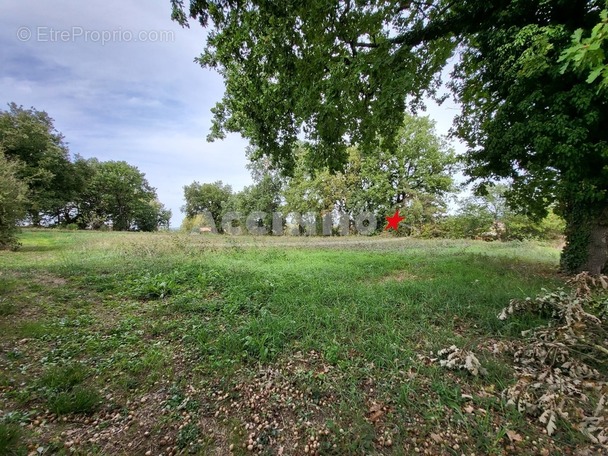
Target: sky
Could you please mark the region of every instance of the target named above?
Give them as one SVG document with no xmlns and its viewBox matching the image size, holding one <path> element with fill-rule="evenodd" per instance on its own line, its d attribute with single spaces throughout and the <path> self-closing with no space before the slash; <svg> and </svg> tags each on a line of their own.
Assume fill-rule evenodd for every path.
<svg viewBox="0 0 608 456">
<path fill-rule="evenodd" d="M 196 22 L 187 30 L 170 20 L 171 9 L 169 0 L 114 0 L 94 1 L 54 0 L 6 0 L 0 3 L 0 109 L 6 109 L 9 102 L 47 112 L 54 120 L 55 127 L 64 135 L 71 153 L 103 160 L 124 160 L 144 173 L 149 183 L 157 189 L 159 200 L 173 212 L 171 226 L 178 227 L 182 221 L 183 187 L 195 181 L 210 182 L 221 180 L 237 191 L 252 183 L 246 164 L 245 149 L 248 142 L 237 134 L 228 135 L 226 139 L 210 143 L 206 141 L 212 118 L 210 110 L 221 98 L 224 91 L 223 79 L 216 73 L 200 67 L 194 60 L 204 49 L 205 31 Z M 446 134 L 457 111 L 454 103 L 446 102 L 440 108 L 431 103 L 428 113 L 437 123 L 437 132 Z"/>
</svg>

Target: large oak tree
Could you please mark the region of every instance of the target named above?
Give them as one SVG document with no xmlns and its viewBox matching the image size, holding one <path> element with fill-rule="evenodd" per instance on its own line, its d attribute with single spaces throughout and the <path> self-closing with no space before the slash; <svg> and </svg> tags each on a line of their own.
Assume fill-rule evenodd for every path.
<svg viewBox="0 0 608 456">
<path fill-rule="evenodd" d="M 187 8 L 181 0 L 173 0 L 173 18 L 185 26 L 190 16 L 209 29 L 207 44 L 198 62 L 222 73 L 227 87 L 223 98 L 213 110 L 215 116 L 210 138 L 221 138 L 227 132 L 239 132 L 287 171 L 294 165 L 293 146 L 301 134 L 313 143 L 314 161 L 321 167 L 340 168 L 347 160 L 346 146 L 356 142 L 364 153 L 380 140 L 390 148 L 407 108 L 419 107 L 424 95 L 435 95 L 446 66 L 452 61 L 456 64 L 449 84 L 463 108 L 454 131 L 468 143 L 468 174 L 480 184 L 500 177 L 512 180 L 511 202 L 540 217 L 551 202 L 556 202 L 567 221 L 568 243 L 561 260 L 565 270 L 601 272 L 607 261 L 606 237 L 608 233 L 608 160 L 607 95 L 586 83 L 586 76 L 569 70 L 562 74 L 560 56 L 571 44 L 571 37 L 577 29 L 592 30 L 604 1 L 562 0 L 491 1 L 453 0 L 419 1 L 292 0 L 278 1 L 192 0 Z"/>
</svg>

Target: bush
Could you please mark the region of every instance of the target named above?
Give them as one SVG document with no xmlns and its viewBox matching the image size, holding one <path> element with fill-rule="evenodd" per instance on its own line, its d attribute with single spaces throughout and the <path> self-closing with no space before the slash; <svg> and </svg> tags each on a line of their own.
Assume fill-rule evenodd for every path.
<svg viewBox="0 0 608 456">
<path fill-rule="evenodd" d="M 506 227 L 505 240 L 522 240 L 526 239 L 549 240 L 554 240 L 559 239 L 563 235 L 565 227 L 565 223 L 563 219 L 552 212 L 550 212 L 542 221 L 534 221 L 525 215 L 517 214 L 509 214 L 503 219 Z"/>
<path fill-rule="evenodd" d="M 182 222 L 180 229 L 182 232 L 189 233 L 200 233 L 200 227 L 211 227 L 213 222 L 207 214 L 198 214 L 193 217 L 186 217 Z"/>
<path fill-rule="evenodd" d="M 444 237 L 451 238 L 470 238 L 472 239 L 481 236 L 482 233 L 486 232 L 491 228 L 493 220 L 490 214 L 482 213 L 477 214 L 459 214 L 446 217 L 441 224 L 441 230 Z"/>
<path fill-rule="evenodd" d="M 506 241 L 515 240 L 545 240 L 549 241 L 559 239 L 564 235 L 565 221 L 551 211 L 547 217 L 540 221 L 535 221 L 528 217 L 521 214 L 507 213 L 497 221 L 504 223 L 505 231 L 500 236 L 500 240 Z M 468 238 L 472 239 L 482 237 L 484 233 L 491 232 L 494 220 L 490 212 L 480 211 L 478 212 L 471 212 L 448 216 L 432 230 L 436 237 L 439 232 L 441 237 L 454 238 Z"/>
</svg>

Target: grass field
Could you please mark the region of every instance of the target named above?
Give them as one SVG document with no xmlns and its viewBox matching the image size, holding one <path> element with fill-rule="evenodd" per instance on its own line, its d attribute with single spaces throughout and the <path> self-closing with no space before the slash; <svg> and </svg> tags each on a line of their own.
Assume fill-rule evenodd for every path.
<svg viewBox="0 0 608 456">
<path fill-rule="evenodd" d="M 20 252 L 0 252 L 0 454 L 261 454 L 467 454 L 574 454 L 587 444 L 579 433 L 565 426 L 548 438 L 543 426 L 504 404 L 500 393 L 514 381 L 510 355 L 496 352 L 494 344 L 520 337 L 521 332 L 544 322 L 531 314 L 501 322 L 496 316 L 511 298 L 522 298 L 564 285 L 557 273 L 558 249 L 535 243 L 484 243 L 479 241 L 415 240 L 389 238 L 260 238 L 100 232 L 24 231 Z M 435 352 L 451 345 L 473 351 L 487 371 L 486 376 L 472 376 L 467 371 L 447 370 L 432 360 Z"/>
</svg>

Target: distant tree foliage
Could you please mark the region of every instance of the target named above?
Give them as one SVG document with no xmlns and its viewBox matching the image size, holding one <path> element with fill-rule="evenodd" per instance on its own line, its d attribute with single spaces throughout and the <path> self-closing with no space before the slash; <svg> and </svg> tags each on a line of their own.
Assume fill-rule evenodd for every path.
<svg viewBox="0 0 608 456">
<path fill-rule="evenodd" d="M 289 179 L 284 192 L 287 211 L 313 212 L 321 216 L 335 210 L 352 215 L 369 211 L 377 216 L 377 225 L 381 231 L 385 223 L 385 217 L 398 209 L 405 216 L 410 235 L 412 229 L 417 230 L 421 225 L 429 223 L 445 212 L 448 195 L 455 189 L 452 175 L 456 169 L 457 159 L 447 142 L 435 133 L 434 124 L 429 118 L 406 115 L 396 138 L 396 149 L 390 150 L 381 143 L 365 155 L 357 146 L 348 149 L 349 158 L 348 164 L 342 171 L 334 173 L 327 167 L 318 169 L 311 158 L 314 152 L 310 145 L 303 143 L 297 146 L 296 161 L 293 177 Z"/>
<path fill-rule="evenodd" d="M 216 223 L 220 222 L 224 207 L 233 194 L 231 185 L 223 184 L 222 180 L 211 183 L 200 183 L 196 181 L 191 184 L 184 186 L 184 193 L 185 205 L 181 208 L 187 217 L 193 217 L 206 211 L 209 211 Z"/>
<path fill-rule="evenodd" d="M 233 194 L 225 206 L 224 211 L 233 211 L 241 214 L 244 219 L 250 214 L 254 212 L 264 212 L 266 215 L 263 221 L 264 226 L 271 228 L 273 221 L 273 213 L 280 210 L 282 199 L 282 194 L 284 178 L 272 165 L 270 161 L 267 157 L 261 157 L 255 160 L 250 160 L 247 166 L 254 181 L 252 185 L 247 186 L 241 191 Z M 248 147 L 246 151 L 247 157 L 258 156 L 257 152 L 253 147 Z M 245 220 L 241 221 L 245 224 Z"/>
<path fill-rule="evenodd" d="M 3 199 L 1 210 L 12 214 L 17 206 L 25 211 L 18 217 L 7 218 L 15 227 L 18 222 L 26 222 L 36 226 L 77 226 L 81 228 L 98 228 L 105 225 L 112 225 L 113 229 L 153 231 L 161 227 L 168 227 L 171 214 L 157 199 L 156 190 L 150 186 L 142 172 L 125 162 L 101 162 L 96 159 L 85 159 L 79 156 L 71 157 L 62 134 L 55 129 L 52 118 L 45 112 L 33 108 L 29 110 L 10 102 L 8 111 L 0 111 L 0 148 L 3 152 L 3 160 L 7 165 L 3 175 L 4 183 L 17 179 L 19 185 L 15 185 L 14 202 L 8 210 L 10 199 Z M 27 190 L 27 198 L 22 197 L 24 185 Z"/>
<path fill-rule="evenodd" d="M 550 209 L 546 217 L 539 219 L 535 219 L 515 211 L 511 209 L 505 196 L 510 190 L 508 186 L 503 184 L 498 184 L 488 188 L 486 194 L 482 196 L 471 196 L 460 199 L 456 213 L 444 218 L 438 228 L 438 232 L 441 237 L 458 238 L 482 238 L 486 240 L 541 240 L 556 241 L 563 237 L 565 221 Z"/>
<path fill-rule="evenodd" d="M 158 200 L 156 191 L 148 182 L 144 174 L 135 167 L 123 161 L 113 161 L 101 162 L 95 159 L 88 159 L 85 164 L 89 167 L 89 179 L 79 199 L 78 207 L 80 224 L 84 227 L 98 228 L 104 225 L 111 225 L 113 230 L 122 231 L 128 230 L 155 231 L 160 227 L 167 227 L 171 214 Z"/>
<path fill-rule="evenodd" d="M 53 120 L 46 112 L 23 108 L 11 102 L 7 111 L 0 111 L 0 145 L 8 159 L 20 162 L 18 177 L 28 185 L 29 192 L 26 210 L 29 220 L 35 225 L 40 225 L 45 217 L 59 217 L 61 210 L 78 192 L 82 183 L 78 178 L 71 163 L 68 149 L 63 137 L 54 127 Z"/>
<path fill-rule="evenodd" d="M 18 245 L 18 241 L 16 236 L 17 230 L 17 224 L 26 214 L 28 188 L 25 182 L 19 178 L 20 170 L 20 166 L 16 161 L 7 159 L 1 147 L 0 150 L 0 249 L 15 249 Z"/>
</svg>

